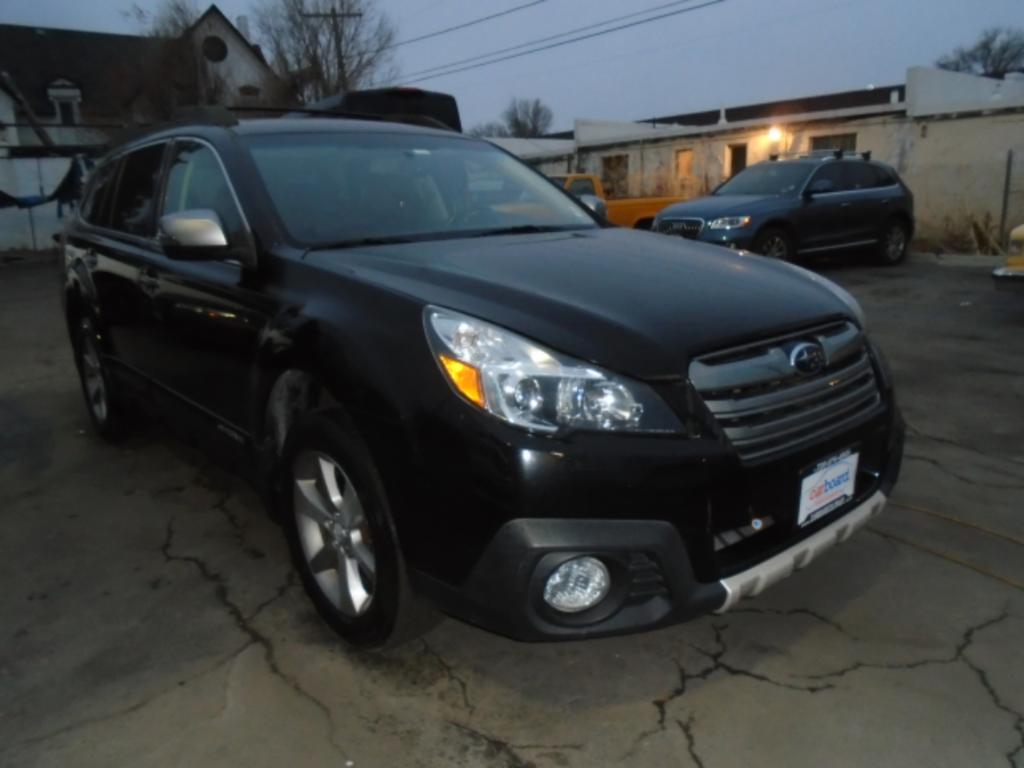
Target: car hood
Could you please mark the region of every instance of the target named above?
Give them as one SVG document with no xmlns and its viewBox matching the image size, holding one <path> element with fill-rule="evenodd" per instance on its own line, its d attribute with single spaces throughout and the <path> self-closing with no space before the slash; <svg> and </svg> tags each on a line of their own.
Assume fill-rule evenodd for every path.
<svg viewBox="0 0 1024 768">
<path fill-rule="evenodd" d="M 829 289 L 827 281 L 780 262 L 680 238 L 614 228 L 584 232 L 520 235 L 424 242 L 309 253 L 305 259 L 334 272 L 405 295 L 424 305 L 432 304 L 457 310 L 506 327 L 556 350 L 635 377 L 684 376 L 693 355 L 852 314 L 849 308 Z"/>
<path fill-rule="evenodd" d="M 690 217 L 706 219 L 731 215 L 757 215 L 785 207 L 787 198 L 776 195 L 724 195 L 722 196 L 709 196 L 670 206 L 659 213 L 659 218 L 674 217 Z"/>
</svg>

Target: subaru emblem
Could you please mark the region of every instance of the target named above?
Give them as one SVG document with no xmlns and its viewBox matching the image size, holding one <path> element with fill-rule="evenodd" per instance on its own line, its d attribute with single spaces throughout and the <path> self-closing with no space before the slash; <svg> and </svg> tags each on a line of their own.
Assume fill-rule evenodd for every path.
<svg viewBox="0 0 1024 768">
<path fill-rule="evenodd" d="M 790 366 L 799 373 L 805 375 L 812 375 L 820 372 L 826 365 L 826 357 L 824 349 L 820 344 L 811 342 L 802 342 L 795 345 L 791 350 L 789 356 Z"/>
</svg>

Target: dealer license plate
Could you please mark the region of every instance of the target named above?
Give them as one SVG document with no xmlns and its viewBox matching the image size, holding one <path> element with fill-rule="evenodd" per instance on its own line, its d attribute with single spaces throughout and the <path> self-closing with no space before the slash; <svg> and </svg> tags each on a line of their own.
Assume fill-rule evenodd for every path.
<svg viewBox="0 0 1024 768">
<path fill-rule="evenodd" d="M 798 525 L 803 526 L 810 523 L 842 505 L 853 498 L 854 494 L 859 454 L 849 450 L 822 461 L 808 471 L 802 479 L 798 517 Z"/>
</svg>

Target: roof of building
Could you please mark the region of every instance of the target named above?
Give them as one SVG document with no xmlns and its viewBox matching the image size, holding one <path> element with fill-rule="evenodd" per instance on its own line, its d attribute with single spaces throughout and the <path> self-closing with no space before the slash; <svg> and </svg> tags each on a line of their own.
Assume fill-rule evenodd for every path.
<svg viewBox="0 0 1024 768">
<path fill-rule="evenodd" d="M 721 110 L 717 109 L 667 115 L 635 121 L 644 124 L 695 126 L 713 126 L 719 124 L 724 116 L 725 122 L 730 123 L 762 119 L 768 120 L 788 115 L 805 115 L 822 112 L 878 106 L 881 111 L 886 111 L 893 103 L 893 91 L 897 92 L 897 103 L 905 102 L 906 90 L 905 85 L 891 85 L 864 89 L 730 107 Z M 571 139 L 575 134 L 571 130 L 545 135 L 550 139 Z"/>
<path fill-rule="evenodd" d="M 51 117 L 55 110 L 46 90 L 57 80 L 69 81 L 80 89 L 83 101 L 93 115 L 119 115 L 139 85 L 140 74 L 160 56 L 165 40 L 139 36 L 14 25 L 0 25 L 0 71 L 7 71 L 36 114 L 41 117 Z"/>
<path fill-rule="evenodd" d="M 46 90 L 56 81 L 64 79 L 80 89 L 82 101 L 82 111 L 92 118 L 120 118 L 142 86 L 144 79 L 154 71 L 175 41 L 167 38 L 5 24 L 0 24 L 0 71 L 7 71 L 36 114 L 42 118 L 54 117 L 55 107 Z M 217 16 L 271 73 L 259 46 L 251 44 L 216 5 L 211 5 L 178 39 L 183 39 L 210 16 Z"/>
</svg>

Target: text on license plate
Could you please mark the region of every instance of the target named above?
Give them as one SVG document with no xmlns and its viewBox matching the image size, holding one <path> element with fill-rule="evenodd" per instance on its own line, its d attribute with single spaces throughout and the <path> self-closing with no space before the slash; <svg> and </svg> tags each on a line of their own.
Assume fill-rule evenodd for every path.
<svg viewBox="0 0 1024 768">
<path fill-rule="evenodd" d="M 803 526 L 840 506 L 852 498 L 854 494 L 859 454 L 851 451 L 847 451 L 820 462 L 802 478 L 798 518 L 798 525 Z"/>
</svg>

